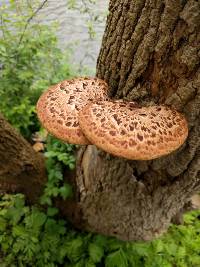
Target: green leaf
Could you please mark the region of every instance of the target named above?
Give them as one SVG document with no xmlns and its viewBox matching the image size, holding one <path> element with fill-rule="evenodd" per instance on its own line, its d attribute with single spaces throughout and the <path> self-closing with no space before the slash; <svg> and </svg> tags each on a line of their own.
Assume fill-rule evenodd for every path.
<svg viewBox="0 0 200 267">
<path fill-rule="evenodd" d="M 73 196 L 73 193 L 71 185 L 67 184 L 65 184 L 61 187 L 60 187 L 59 191 L 61 196 L 62 196 L 63 199 L 69 198 Z"/>
<path fill-rule="evenodd" d="M 98 235 L 98 234 L 94 236 L 93 241 L 95 244 L 101 247 L 106 249 L 108 245 L 108 240 L 109 238 L 105 236 L 101 235 Z"/>
<path fill-rule="evenodd" d="M 17 197 L 16 197 L 14 202 L 14 206 L 19 209 L 23 208 L 25 204 L 24 196 L 22 195 L 17 195 Z"/>
<path fill-rule="evenodd" d="M 78 237 L 78 238 L 71 240 L 73 241 L 67 242 L 66 250 L 67 256 L 70 260 L 72 262 L 76 262 L 83 257 L 84 253 L 84 244 L 82 239 L 80 238 L 82 237 Z"/>
<path fill-rule="evenodd" d="M 53 151 L 49 151 L 44 153 L 45 157 L 49 158 L 53 157 L 57 157 L 57 152 Z"/>
<path fill-rule="evenodd" d="M 48 207 L 47 212 L 47 216 L 53 217 L 54 216 L 57 214 L 58 214 L 59 210 L 56 208 L 52 207 Z"/>
<path fill-rule="evenodd" d="M 29 216 L 26 217 L 25 221 L 26 225 L 30 228 L 34 228 L 36 229 L 41 227 L 45 222 L 47 218 L 47 215 L 45 213 L 38 211 L 35 207 L 34 209 L 33 207 L 32 212 Z"/>
<path fill-rule="evenodd" d="M 154 249 L 156 253 L 161 253 L 163 251 L 164 247 L 163 241 L 161 240 L 156 240 L 156 242 L 154 242 Z M 143 250 L 145 254 L 145 249 L 149 248 L 146 246 L 146 247 L 147 248 L 143 247 Z M 141 247 L 140 248 L 141 250 Z"/>
<path fill-rule="evenodd" d="M 176 256 L 179 258 L 184 258 L 186 254 L 186 250 L 185 247 L 180 247 L 177 249 Z"/>
<path fill-rule="evenodd" d="M 103 248 L 94 243 L 90 243 L 88 248 L 89 252 L 89 255 L 93 262 L 96 263 L 100 262 L 104 254 L 104 252 Z"/>
<path fill-rule="evenodd" d="M 8 209 L 6 214 L 6 218 L 10 220 L 10 222 L 14 225 L 18 223 L 22 217 L 24 213 L 23 209 L 18 209 L 14 207 L 12 207 Z"/>
<path fill-rule="evenodd" d="M 114 238 L 110 238 L 109 240 L 108 238 L 107 244 L 107 248 L 106 250 L 110 251 L 114 251 L 120 249 L 122 246 L 123 244 L 124 243 Z"/>
<path fill-rule="evenodd" d="M 137 254 L 141 256 L 148 256 L 151 250 L 150 251 L 150 246 L 148 244 L 144 243 L 135 243 L 133 246 L 134 252 L 135 250 Z"/>
<path fill-rule="evenodd" d="M 119 250 L 108 255 L 106 259 L 106 267 L 128 267 L 128 261 L 126 255 L 122 249 L 119 249 Z"/>
<path fill-rule="evenodd" d="M 13 236 L 19 236 L 21 238 L 27 238 L 28 236 L 28 232 L 27 232 L 25 227 L 21 225 L 17 225 L 13 227 L 12 232 Z"/>
<path fill-rule="evenodd" d="M 49 206 L 53 205 L 52 204 L 52 201 L 50 197 L 45 195 L 42 195 L 40 199 L 40 201 L 41 205 L 45 205 L 45 204 Z"/>
<path fill-rule="evenodd" d="M 85 267 L 96 267 L 96 264 L 94 262 L 93 263 L 91 259 L 87 259 L 86 261 L 85 259 Z"/>
<path fill-rule="evenodd" d="M 7 222 L 4 218 L 0 217 L 0 230 L 1 232 L 5 231 L 5 230 L 7 226 Z"/>
</svg>

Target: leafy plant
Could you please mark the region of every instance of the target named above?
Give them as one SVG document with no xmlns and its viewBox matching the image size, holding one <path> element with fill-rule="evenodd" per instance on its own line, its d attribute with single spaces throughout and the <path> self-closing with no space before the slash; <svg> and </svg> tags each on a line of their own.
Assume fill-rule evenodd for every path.
<svg viewBox="0 0 200 267">
<path fill-rule="evenodd" d="M 66 167 L 72 170 L 75 168 L 75 157 L 74 153 L 75 153 L 76 146 L 74 145 L 63 143 L 52 136 L 48 136 L 47 140 L 45 156 L 46 158 L 46 166 L 48 174 L 48 181 L 47 181 L 43 196 L 41 198 L 41 203 L 44 204 L 52 205 L 52 197 L 57 197 L 59 196 L 65 199 L 72 196 L 72 189 L 71 185 L 63 181 L 64 177 L 63 176 L 64 170 Z"/>
<path fill-rule="evenodd" d="M 0 266 L 56 266 L 52 263 L 60 260 L 57 249 L 55 252 L 55 246 L 57 245 L 61 246 L 61 238 L 66 232 L 65 222 L 61 220 L 55 220 L 51 215 L 52 211 L 47 210 L 47 214 L 46 214 L 35 207 L 24 207 L 24 196 L 19 194 L 18 195 L 12 196 L 6 195 L 1 198 L 0 221 L 0 243 L 3 254 L 7 254 Z M 58 212 L 54 209 L 54 214 Z"/>
<path fill-rule="evenodd" d="M 105 15 L 107 15 L 102 12 L 101 15 L 94 11 L 96 10 L 95 5 L 98 2 L 95 0 L 83 0 L 79 1 L 75 0 L 67 0 L 67 6 L 69 9 L 76 10 L 82 14 L 86 14 L 85 24 L 87 28 L 89 37 L 91 40 L 95 38 L 96 36 L 96 34 L 95 27 L 104 20 L 105 20 Z"/>
<path fill-rule="evenodd" d="M 53 205 L 53 197 L 58 197 L 66 198 L 72 196 L 72 187 L 64 181 L 64 173 L 67 168 L 72 170 L 75 165 L 75 146 L 63 143 L 52 137 L 48 137 L 45 154 L 48 174 L 48 181 L 41 200 L 41 204 L 47 204 L 47 211 L 43 207 L 33 206 L 27 206 L 23 195 L 0 195 L 0 267 L 19 267 L 23 266 L 48 267 L 60 266 L 83 267 L 103 266 L 110 267 L 200 267 L 200 211 L 194 211 L 185 215 L 184 225 L 178 226 L 172 225 L 166 235 L 159 239 L 149 242 L 125 242 L 95 234 L 78 232 L 68 225 L 67 221 L 59 218 L 58 211 Z M 29 136 L 31 132 L 40 128 L 35 115 L 35 104 L 42 90 L 54 83 L 71 76 L 72 72 L 67 63 L 68 59 L 57 47 L 57 40 L 51 27 L 38 24 L 31 19 L 36 16 L 39 9 L 43 7 L 39 1 L 16 1 L 10 0 L 8 5 L 1 5 L 0 10 L 1 14 L 0 65 L 0 109 L 13 125 L 19 129 L 25 136 Z M 92 13 L 88 23 L 89 38 L 94 38 L 93 21 L 99 21 Z M 88 12 L 87 8 L 93 6 L 94 0 L 87 0 L 82 3 L 82 12 Z M 70 0 L 72 7 L 77 9 L 77 2 Z"/>
<path fill-rule="evenodd" d="M 2 195 L 0 198 L 0 249 L 1 253 L 0 260 L 0 266 L 5 267 L 20 266 L 51 267 L 58 266 L 83 267 L 87 266 L 92 267 L 98 266 L 113 267 L 187 267 L 200 267 L 200 253 L 199 249 L 200 245 L 200 211 L 194 211 L 185 215 L 185 225 L 177 226 L 172 225 L 166 235 L 159 239 L 149 242 L 123 242 L 115 239 L 89 233 L 83 233 L 73 230 L 66 222 L 57 217 L 58 209 L 51 207 L 45 212 L 38 207 L 29 207 L 25 205 L 24 195 L 18 194 L 16 195 Z"/>
<path fill-rule="evenodd" d="M 50 26 L 38 24 L 33 18 L 38 14 L 39 10 L 45 6 L 43 1 L 43 5 L 38 1 L 10 1 L 0 6 L 0 68 L 0 110 L 6 117 L 24 136 L 29 137 L 32 132 L 38 130 L 39 126 L 35 112 L 35 104 L 42 91 L 50 85 L 62 80 L 70 77 L 74 74 L 71 66 L 69 67 L 69 51 L 64 54 L 58 47 L 57 40 L 55 33 L 56 26 Z"/>
</svg>

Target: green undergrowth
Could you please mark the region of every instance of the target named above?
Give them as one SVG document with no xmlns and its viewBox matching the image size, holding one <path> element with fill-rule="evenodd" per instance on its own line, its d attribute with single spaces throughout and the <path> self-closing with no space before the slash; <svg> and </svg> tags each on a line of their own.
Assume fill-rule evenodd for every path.
<svg viewBox="0 0 200 267">
<path fill-rule="evenodd" d="M 126 267 L 130 266 L 135 267 L 196 267 L 200 266 L 200 211 L 194 211 L 186 215 L 184 225 L 178 226 L 172 225 L 167 234 L 160 239 L 155 240 L 151 242 L 123 242 L 115 239 L 89 233 L 82 233 L 74 230 L 69 226 L 65 220 L 59 218 L 57 209 L 52 207 L 45 210 L 35 206 L 27 206 L 23 195 L 19 194 L 15 195 L 2 195 L 0 198 L 0 242 L 1 256 L 0 267 L 26 266 L 45 267 L 61 266 L 92 267 L 96 266 L 117 267 Z"/>
<path fill-rule="evenodd" d="M 75 166 L 75 160 L 76 146 L 69 144 L 65 144 L 49 135 L 45 141 L 45 155 L 48 178 L 39 206 L 28 206 L 22 194 L 10 195 L 0 195 L 0 267 L 52 267 L 56 266 L 83 267 L 144 267 L 200 267 L 200 211 L 194 211 L 185 215 L 183 225 L 179 226 L 171 225 L 169 231 L 162 238 L 149 242 L 125 242 L 99 235 L 77 231 L 64 219 L 60 217 L 58 209 L 54 207 L 54 198 L 59 197 L 65 199 L 73 196 L 73 189 L 66 179 L 66 171 L 72 171 Z M 69 49 L 65 55 L 58 47 L 54 27 L 43 25 L 28 20 L 34 15 L 40 1 L 17 1 L 9 0 L 6 5 L 2 4 L 0 8 L 1 17 L 0 34 L 0 110 L 12 124 L 26 137 L 30 139 L 31 134 L 39 130 L 40 126 L 35 113 L 35 104 L 42 91 L 52 84 L 76 75 L 69 62 Z M 90 33 L 93 34 L 93 28 L 89 27 Z M 74 5 L 76 1 L 67 1 Z M 22 7 L 20 3 L 27 5 Z"/>
<path fill-rule="evenodd" d="M 73 170 L 75 167 L 75 153 L 77 146 L 75 145 L 64 143 L 55 138 L 48 135 L 46 143 L 46 151 L 44 154 L 46 158 L 46 165 L 48 176 L 48 180 L 45 187 L 44 192 L 41 198 L 41 204 L 46 204 L 52 206 L 54 197 L 61 197 L 65 199 L 73 196 L 72 188 L 70 184 L 64 181 L 64 173 L 66 169 Z"/>
<path fill-rule="evenodd" d="M 49 135 L 46 140 L 45 153 L 48 176 L 48 180 L 42 197 L 38 206 L 30 206 L 26 205 L 25 198 L 22 194 L 10 195 L 0 195 L 0 267 L 55 267 L 59 266 L 80 267 L 142 267 L 200 267 L 200 211 L 194 211 L 185 215 L 184 220 L 184 224 L 179 226 L 171 225 L 169 231 L 162 238 L 149 242 L 124 242 L 111 238 L 95 234 L 77 231 L 68 223 L 66 219 L 60 217 L 58 209 L 54 207 L 54 197 L 60 197 L 64 199 L 71 197 L 73 194 L 72 186 L 65 181 L 65 170 L 73 170 L 75 166 L 75 159 L 76 145 L 65 144 Z"/>
<path fill-rule="evenodd" d="M 0 110 L 12 125 L 16 127 L 26 138 L 30 138 L 31 133 L 39 130 L 40 126 L 36 118 L 35 105 L 43 90 L 47 89 L 51 85 L 75 75 L 71 65 L 69 62 L 70 55 L 72 52 L 69 47 L 65 52 L 58 48 L 58 41 L 56 35 L 56 25 L 44 25 L 40 24 L 34 19 L 37 15 L 37 11 L 40 5 L 38 1 L 14 1 L 10 0 L 5 2 L 4 0 L 0 6 L 0 95 Z"/>
<path fill-rule="evenodd" d="M 46 140 L 45 153 L 48 176 L 48 180 L 42 197 L 38 206 L 30 206 L 26 205 L 25 198 L 23 194 L 9 195 L 0 195 L 0 267 L 55 267 L 59 266 L 66 267 L 104 267 L 190 267 L 200 267 L 200 211 L 194 211 L 185 215 L 184 220 L 184 224 L 179 226 L 171 225 L 169 231 L 162 238 L 149 242 L 123 242 L 113 238 L 106 237 L 101 235 L 77 231 L 64 219 L 60 217 L 58 209 L 54 207 L 54 197 L 60 197 L 64 199 L 71 197 L 73 193 L 71 185 L 64 181 L 65 177 L 64 173 L 66 169 L 73 170 L 75 166 L 75 157 L 76 145 L 65 144 L 49 135 Z"/>
</svg>

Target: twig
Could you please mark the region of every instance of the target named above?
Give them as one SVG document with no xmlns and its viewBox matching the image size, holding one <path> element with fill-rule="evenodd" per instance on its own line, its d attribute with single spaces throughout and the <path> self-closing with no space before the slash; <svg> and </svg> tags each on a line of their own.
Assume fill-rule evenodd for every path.
<svg viewBox="0 0 200 267">
<path fill-rule="evenodd" d="M 28 19 L 26 23 L 22 34 L 19 41 L 18 46 L 18 47 L 20 46 L 24 36 L 26 30 L 30 22 L 37 14 L 43 7 L 46 3 L 48 0 L 44 0 L 41 4 L 35 11 Z"/>
<path fill-rule="evenodd" d="M 1 17 L 0 15 L 1 19 L 2 33 L 3 39 L 6 40 L 5 36 L 4 25 L 3 16 L 1 14 Z"/>
</svg>

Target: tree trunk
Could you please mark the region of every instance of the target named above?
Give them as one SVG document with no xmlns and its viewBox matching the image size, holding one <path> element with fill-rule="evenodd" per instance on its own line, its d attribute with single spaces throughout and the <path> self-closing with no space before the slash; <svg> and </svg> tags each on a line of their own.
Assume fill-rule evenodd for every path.
<svg viewBox="0 0 200 267">
<path fill-rule="evenodd" d="M 20 192 L 26 194 L 27 198 L 32 202 L 36 201 L 42 191 L 42 189 L 46 179 L 46 175 L 44 162 L 44 158 L 40 154 L 35 152 L 27 141 L 5 120 L 0 113 L 0 193 L 11 192 Z"/>
<path fill-rule="evenodd" d="M 119 238 L 125 240 L 149 240 L 166 231 L 173 217 L 177 215 L 187 203 L 191 196 L 200 189 L 200 70 L 199 66 L 200 50 L 200 2 L 193 0 L 110 0 L 109 14 L 97 65 L 97 76 L 107 81 L 110 87 L 110 95 L 114 98 L 121 98 L 136 101 L 143 105 L 158 103 L 166 104 L 174 107 L 185 114 L 189 124 L 189 136 L 183 146 L 176 152 L 158 159 L 149 161 L 130 161 L 109 155 L 93 146 L 87 146 L 80 149 L 77 165 L 77 192 L 79 227 Z"/>
</svg>

